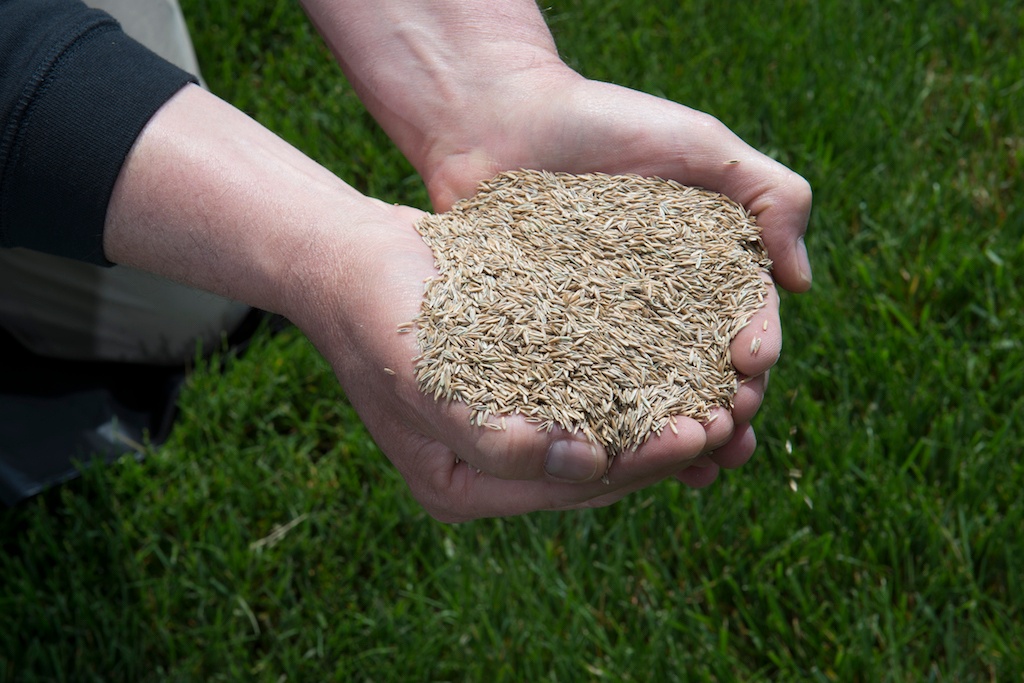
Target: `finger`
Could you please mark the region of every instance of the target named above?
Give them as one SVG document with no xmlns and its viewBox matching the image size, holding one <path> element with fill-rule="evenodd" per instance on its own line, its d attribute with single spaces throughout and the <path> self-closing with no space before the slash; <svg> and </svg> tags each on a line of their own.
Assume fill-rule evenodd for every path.
<svg viewBox="0 0 1024 683">
<path fill-rule="evenodd" d="M 709 455 L 710 459 L 720 467 L 726 469 L 735 469 L 747 463 L 756 449 L 757 442 L 755 433 L 751 425 L 746 424 L 737 427 L 735 434 L 729 442 Z"/>
<path fill-rule="evenodd" d="M 430 426 L 424 425 L 433 436 L 450 448 L 457 457 L 478 469 L 500 479 L 527 481 L 555 480 L 578 483 L 598 481 L 607 470 L 609 459 L 604 448 L 588 439 L 580 432 L 574 432 L 555 425 L 550 429 L 527 421 L 522 415 L 492 416 L 482 425 L 475 424 L 470 409 L 463 403 L 447 401 L 436 403 L 431 410 L 435 416 Z"/>
<path fill-rule="evenodd" d="M 703 488 L 708 486 L 718 479 L 720 471 L 719 466 L 714 462 L 710 462 L 697 465 L 691 466 L 677 473 L 675 477 L 678 481 L 692 488 Z"/>
<path fill-rule="evenodd" d="M 563 509 L 571 509 L 583 507 L 601 507 L 615 503 L 631 493 L 654 485 L 667 479 L 675 478 L 678 473 L 704 459 L 700 454 L 707 450 L 706 438 L 708 427 L 690 419 L 676 417 L 676 432 L 666 429 L 654 436 L 634 452 L 626 452 L 617 457 L 607 475 L 608 488 L 597 495 Z M 708 484 L 715 478 L 707 473 L 702 477 L 689 476 L 694 481 L 707 480 Z M 717 470 L 717 464 L 708 461 L 707 465 Z M 727 429 L 730 434 L 732 429 L 730 420 Z M 700 438 L 703 430 L 705 438 Z"/>
<path fill-rule="evenodd" d="M 766 272 L 762 276 L 765 282 L 765 304 L 753 314 L 749 322 L 736 335 L 730 345 L 730 353 L 733 364 L 738 371 L 748 376 L 761 375 L 775 364 L 780 357 L 782 346 L 782 329 L 779 314 L 780 301 L 777 290 Z"/>
<path fill-rule="evenodd" d="M 731 439 L 734 427 L 733 414 L 724 408 L 716 408 L 712 410 L 710 418 L 703 424 L 706 442 L 705 450 L 711 450 L 725 444 Z"/>
<path fill-rule="evenodd" d="M 732 419 L 736 425 L 750 423 L 756 414 L 762 402 L 767 378 L 767 373 L 753 377 L 745 377 L 740 380 L 738 388 L 734 398 L 734 404 L 732 412 Z M 716 447 L 723 445 L 727 439 L 719 443 Z M 728 437 L 732 438 L 732 432 Z"/>
<path fill-rule="evenodd" d="M 455 462 L 454 452 L 435 442 L 426 447 L 413 458 L 402 459 L 418 464 L 403 474 L 417 500 L 437 519 L 447 522 L 456 522 L 479 518 L 509 516 L 540 510 L 561 510 L 610 505 L 628 494 L 663 480 L 684 468 L 697 457 L 706 445 L 703 425 L 687 418 L 678 418 L 676 432 L 665 430 L 634 451 L 628 451 L 617 456 L 605 478 L 585 483 L 569 483 L 550 479 L 531 481 L 502 479 L 481 471 L 466 461 Z M 444 460 L 444 466 L 431 470 L 429 464 Z"/>
</svg>

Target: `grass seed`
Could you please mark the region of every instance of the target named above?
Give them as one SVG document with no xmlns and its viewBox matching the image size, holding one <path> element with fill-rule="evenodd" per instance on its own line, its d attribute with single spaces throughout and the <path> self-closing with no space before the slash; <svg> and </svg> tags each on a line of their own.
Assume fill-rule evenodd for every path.
<svg viewBox="0 0 1024 683">
<path fill-rule="evenodd" d="M 763 271 L 771 267 L 756 221 L 741 206 L 720 194 L 667 180 L 630 175 L 572 174 L 522 170 L 499 174 L 443 214 L 426 214 L 415 226 L 433 252 L 439 275 L 427 280 L 420 315 L 398 331 L 415 330 L 420 353 L 415 360 L 418 382 L 424 394 L 469 405 L 473 424 L 484 425 L 491 416 L 521 415 L 542 430 L 558 425 L 603 445 L 612 454 L 635 448 L 668 426 L 673 415 L 707 421 L 714 407 L 730 408 L 738 385 L 728 345 L 764 302 Z"/>
</svg>

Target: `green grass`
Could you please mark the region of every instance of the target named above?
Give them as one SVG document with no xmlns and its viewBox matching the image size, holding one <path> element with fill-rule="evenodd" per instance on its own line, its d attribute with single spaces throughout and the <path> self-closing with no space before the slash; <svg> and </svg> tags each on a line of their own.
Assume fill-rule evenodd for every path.
<svg viewBox="0 0 1024 683">
<path fill-rule="evenodd" d="M 612 680 L 1011 681 L 1024 677 L 1024 439 L 1019 426 L 1024 407 L 1024 14 L 1016 2 L 772 2 L 753 3 L 563 0 L 546 11 L 565 58 L 587 75 L 643 89 L 712 112 L 753 144 L 807 176 L 816 192 L 809 242 L 816 279 L 811 295 L 783 298 L 786 349 L 757 422 L 761 450 L 752 462 L 703 492 L 664 484 L 607 509 L 443 526 L 424 514 L 360 425 L 322 361 L 296 332 L 261 340 L 243 361 L 198 367 L 181 397 L 182 417 L 168 445 L 145 460 L 92 469 L 81 480 L 0 515 L 0 681 Z M 361 189 L 384 199 L 427 206 L 420 182 L 358 103 L 292 0 L 183 1 L 210 86 Z"/>
</svg>

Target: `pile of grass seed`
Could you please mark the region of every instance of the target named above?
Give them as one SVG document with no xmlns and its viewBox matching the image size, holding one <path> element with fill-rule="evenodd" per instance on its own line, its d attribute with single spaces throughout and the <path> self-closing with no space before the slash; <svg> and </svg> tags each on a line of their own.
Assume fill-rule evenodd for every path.
<svg viewBox="0 0 1024 683">
<path fill-rule="evenodd" d="M 427 214 L 416 227 L 432 249 L 439 275 L 428 280 L 420 315 L 413 321 L 421 354 L 415 361 L 420 390 L 435 397 L 468 404 L 474 424 L 502 429 L 505 415 L 521 414 L 544 430 L 556 425 L 581 432 L 614 454 L 636 447 L 665 428 L 675 429 L 672 415 L 707 420 L 714 406 L 730 407 L 738 385 L 728 344 L 764 302 L 762 271 L 771 267 L 755 221 L 742 207 L 720 194 L 642 176 L 517 171 L 504 173 L 481 185 L 477 194 L 442 214 Z"/>
</svg>

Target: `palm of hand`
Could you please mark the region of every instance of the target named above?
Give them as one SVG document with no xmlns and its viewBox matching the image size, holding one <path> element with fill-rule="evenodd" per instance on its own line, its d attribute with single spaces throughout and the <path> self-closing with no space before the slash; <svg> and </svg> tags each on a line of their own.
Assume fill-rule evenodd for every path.
<svg viewBox="0 0 1024 683">
<path fill-rule="evenodd" d="M 431 252 L 412 226 L 419 213 L 402 207 L 388 207 L 385 216 L 361 236 L 360 266 L 334 291 L 345 292 L 346 300 L 331 306 L 351 313 L 325 322 L 306 332 L 333 365 L 340 382 L 376 442 L 402 474 L 415 497 L 436 518 L 448 521 L 517 514 L 543 509 L 562 509 L 607 505 L 634 491 L 680 472 L 712 443 L 728 440 L 733 424 L 727 412 L 707 428 L 690 419 L 677 420 L 678 434 L 666 432 L 636 451 L 618 456 L 606 482 L 602 480 L 607 460 L 602 450 L 556 428 L 550 435 L 519 419 L 506 419 L 507 430 L 497 431 L 470 426 L 468 407 L 423 396 L 416 384 L 413 359 L 418 353 L 414 335 L 399 333 L 398 329 L 418 314 L 425 278 L 436 274 Z M 595 463 L 583 483 L 562 481 L 545 473 L 549 446 L 560 439 Z M 693 485 L 709 483 L 717 472 L 717 466 L 687 469 L 681 476 Z"/>
</svg>

